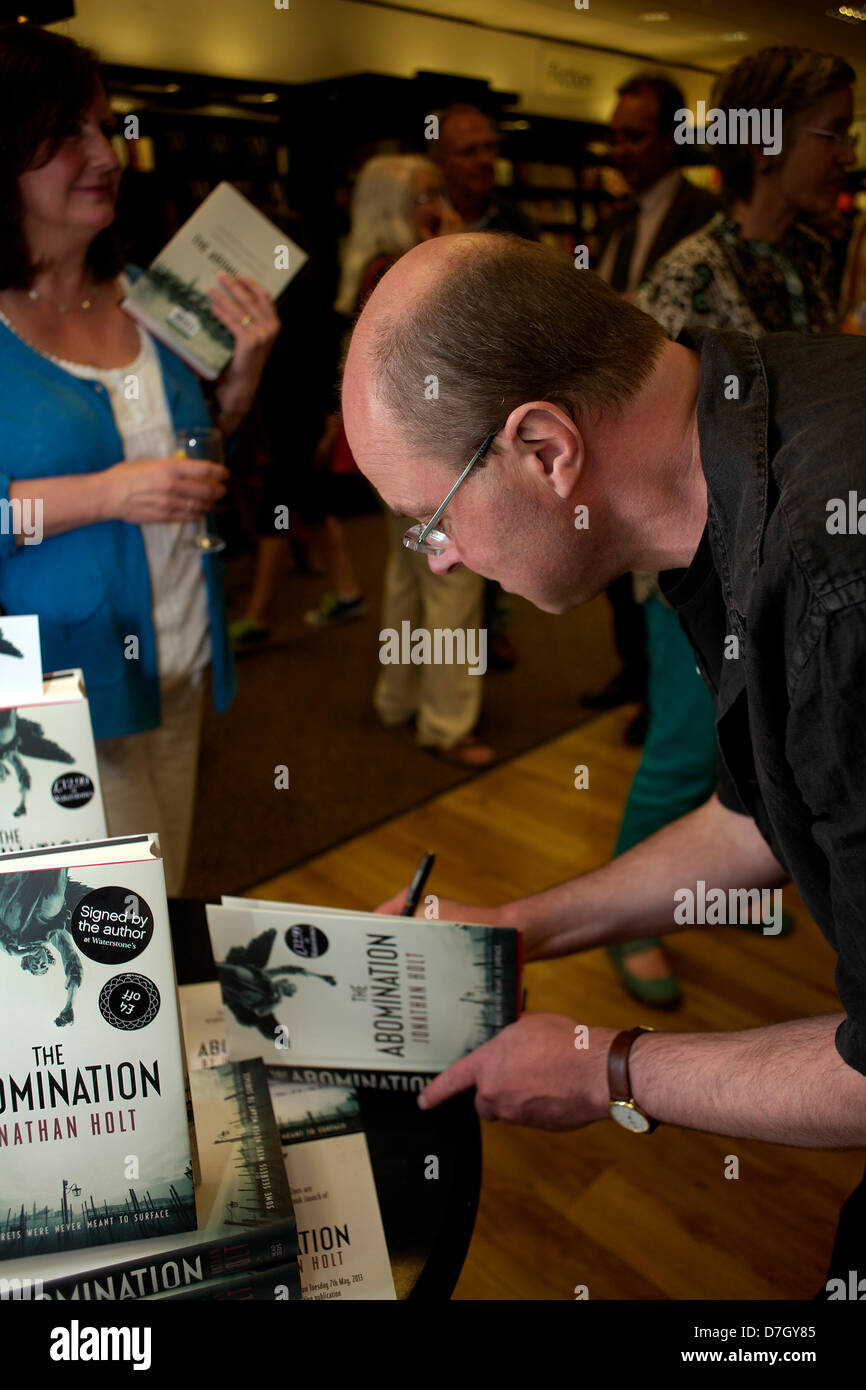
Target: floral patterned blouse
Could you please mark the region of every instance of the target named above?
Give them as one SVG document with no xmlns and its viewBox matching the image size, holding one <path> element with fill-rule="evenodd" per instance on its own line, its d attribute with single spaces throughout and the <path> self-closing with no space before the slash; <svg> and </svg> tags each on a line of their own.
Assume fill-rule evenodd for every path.
<svg viewBox="0 0 866 1390">
<path fill-rule="evenodd" d="M 823 240 L 801 224 L 794 224 L 780 245 L 743 239 L 738 225 L 718 212 L 705 227 L 677 244 L 655 267 L 638 291 L 634 302 L 658 321 L 674 339 L 685 326 L 741 330 L 757 336 L 770 332 L 797 331 L 814 333 L 832 331 L 837 325 L 837 311 L 829 286 L 830 256 Z"/>
<path fill-rule="evenodd" d="M 635 294 L 635 304 L 656 319 L 673 340 L 684 328 L 703 327 L 719 330 L 740 330 L 756 336 L 782 331 L 827 332 L 836 329 L 838 313 L 829 284 L 831 265 L 830 251 L 818 235 L 795 223 L 779 246 L 743 238 L 738 225 L 719 212 L 697 232 L 681 241 L 659 261 Z M 640 602 L 652 595 L 662 598 L 652 574 L 634 572 L 634 592 Z"/>
</svg>

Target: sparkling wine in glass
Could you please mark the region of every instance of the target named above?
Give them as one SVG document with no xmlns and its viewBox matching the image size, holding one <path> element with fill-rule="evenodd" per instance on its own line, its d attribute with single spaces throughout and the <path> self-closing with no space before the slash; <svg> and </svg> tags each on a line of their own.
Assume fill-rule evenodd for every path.
<svg viewBox="0 0 866 1390">
<path fill-rule="evenodd" d="M 224 463 L 223 442 L 221 433 L 210 425 L 198 427 L 195 426 L 177 431 L 177 458 L 190 457 L 217 463 Z M 201 523 L 201 532 L 187 543 L 199 552 L 214 554 L 226 549 L 226 541 L 212 530 L 212 516 L 209 512 Z"/>
</svg>

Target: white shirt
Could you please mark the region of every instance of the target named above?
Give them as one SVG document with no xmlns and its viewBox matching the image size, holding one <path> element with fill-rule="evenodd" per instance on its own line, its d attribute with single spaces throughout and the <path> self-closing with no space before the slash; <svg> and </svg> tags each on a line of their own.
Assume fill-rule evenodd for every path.
<svg viewBox="0 0 866 1390">
<path fill-rule="evenodd" d="M 644 277 L 644 268 L 652 245 L 677 193 L 682 177 L 679 169 L 674 169 L 660 179 L 649 189 L 637 196 L 638 210 L 634 245 L 629 265 L 628 281 L 625 293 L 633 295 Z M 609 283 L 611 279 L 618 249 L 622 235 L 622 230 L 612 237 L 606 249 L 598 268 L 599 275 Z"/>
<path fill-rule="evenodd" d="M 166 523 L 140 525 L 151 582 L 152 609 L 160 678 L 175 681 L 203 668 L 210 661 L 211 649 L 207 594 L 200 554 L 190 543 L 200 532 L 200 523 Z M 64 360 L 47 353 L 41 354 L 74 376 L 104 384 L 123 448 L 123 461 L 174 456 L 177 448 L 174 425 L 168 408 L 159 361 L 152 337 L 138 324 L 140 350 L 135 360 L 121 367 L 105 369 Z M 14 326 L 0 309 L 1 320 L 15 333 Z"/>
</svg>

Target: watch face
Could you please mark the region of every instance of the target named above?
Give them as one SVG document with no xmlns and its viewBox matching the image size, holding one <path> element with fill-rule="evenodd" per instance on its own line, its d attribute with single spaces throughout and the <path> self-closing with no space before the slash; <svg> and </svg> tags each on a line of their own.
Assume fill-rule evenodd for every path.
<svg viewBox="0 0 866 1390">
<path fill-rule="evenodd" d="M 609 1113 L 619 1124 L 630 1131 L 640 1133 L 647 1132 L 651 1126 L 647 1117 L 630 1102 L 617 1101 L 610 1104 Z"/>
</svg>

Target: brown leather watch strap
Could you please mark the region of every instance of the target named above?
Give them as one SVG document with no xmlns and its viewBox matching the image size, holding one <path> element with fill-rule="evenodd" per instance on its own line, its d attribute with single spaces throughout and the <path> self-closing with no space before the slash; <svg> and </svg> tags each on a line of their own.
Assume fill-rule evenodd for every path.
<svg viewBox="0 0 866 1390">
<path fill-rule="evenodd" d="M 608 1058 L 608 1076 L 610 1100 L 628 1101 L 633 1099 L 629 1075 L 628 1061 L 631 1047 L 638 1036 L 653 1029 L 643 1027 L 637 1027 L 618 1033 L 610 1046 Z"/>
</svg>

